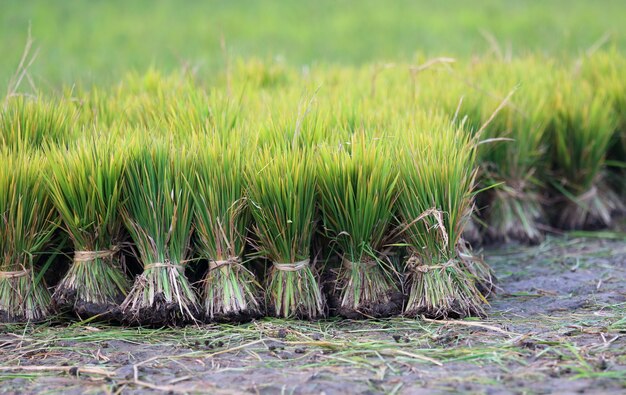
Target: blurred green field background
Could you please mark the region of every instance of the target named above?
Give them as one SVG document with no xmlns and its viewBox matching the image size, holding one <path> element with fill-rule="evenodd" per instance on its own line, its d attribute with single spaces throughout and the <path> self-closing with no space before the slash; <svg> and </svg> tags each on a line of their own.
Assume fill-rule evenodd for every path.
<svg viewBox="0 0 626 395">
<path fill-rule="evenodd" d="M 202 72 L 210 72 L 223 64 L 223 53 L 220 47 L 220 37 L 224 36 L 230 56 L 272 58 L 298 65 L 320 62 L 359 63 L 370 61 L 406 60 L 417 54 L 466 57 L 491 51 L 494 47 L 485 36 L 494 36 L 503 52 L 509 48 L 514 55 L 532 51 L 564 56 L 577 55 L 604 37 L 608 39 L 604 45 L 626 50 L 626 0 L 585 1 L 496 1 L 429 1 L 320 0 L 316 1 L 196 1 L 112 0 L 48 1 L 3 0 L 0 4 L 0 87 L 5 88 L 19 61 L 30 25 L 39 55 L 31 70 L 39 89 L 54 88 L 63 83 L 83 82 L 100 84 L 118 80 L 128 70 L 144 70 L 151 65 L 163 70 L 179 69 L 184 63 L 196 67 Z"/>
</svg>

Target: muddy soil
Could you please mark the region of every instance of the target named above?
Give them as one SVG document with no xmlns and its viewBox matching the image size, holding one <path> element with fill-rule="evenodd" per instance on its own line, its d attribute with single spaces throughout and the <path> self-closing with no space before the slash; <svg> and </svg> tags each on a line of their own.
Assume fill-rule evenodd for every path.
<svg viewBox="0 0 626 395">
<path fill-rule="evenodd" d="M 356 310 L 351 307 L 341 307 L 341 289 L 346 286 L 337 280 L 338 273 L 338 269 L 327 270 L 321 281 L 323 291 L 327 298 L 327 303 L 330 316 L 337 316 L 350 319 L 383 318 L 399 315 L 402 311 L 403 305 L 408 296 L 400 291 L 400 284 L 394 284 L 398 289 L 397 291 L 392 289 L 387 293 L 386 297 L 367 304 L 362 303 L 360 309 Z"/>
<path fill-rule="evenodd" d="M 52 301 L 55 311 L 70 312 L 82 319 L 97 316 L 103 320 L 110 320 L 121 321 L 122 315 L 119 306 L 124 300 L 124 296 L 120 293 L 114 303 L 94 303 L 78 299 L 76 290 L 72 289 L 65 289 L 61 290 L 57 288 L 57 291 L 53 294 Z"/>
<path fill-rule="evenodd" d="M 397 318 L 362 321 L 335 319 L 313 322 L 264 319 L 241 325 L 216 324 L 173 329 L 144 329 L 100 326 L 90 322 L 23 326 L 18 325 L 0 326 L 0 392 L 5 393 L 219 393 L 305 394 L 386 393 L 409 394 L 460 392 L 489 393 L 626 393 L 626 239 L 576 238 L 551 238 L 537 247 L 509 247 L 484 251 L 499 278 L 499 293 L 491 302 L 487 318 L 443 321 Z"/>
</svg>

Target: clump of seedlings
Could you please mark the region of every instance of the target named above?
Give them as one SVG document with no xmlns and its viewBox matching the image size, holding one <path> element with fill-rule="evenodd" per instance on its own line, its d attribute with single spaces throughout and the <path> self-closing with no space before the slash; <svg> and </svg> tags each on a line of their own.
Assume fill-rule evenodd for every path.
<svg viewBox="0 0 626 395">
<path fill-rule="evenodd" d="M 23 96 L 14 96 L 5 101 L 0 112 L 0 147 L 4 146 L 18 151 L 41 148 L 48 143 L 56 144 L 71 139 L 72 129 L 72 122 L 76 119 L 76 114 L 72 107 L 60 102 L 56 102 L 51 100 L 35 99 Z"/>
<path fill-rule="evenodd" d="M 402 185 L 397 207 L 400 220 L 400 231 L 410 255 L 405 263 L 409 285 L 409 297 L 404 313 L 409 316 L 424 316 L 438 318 L 476 316 L 484 316 L 486 300 L 480 291 L 477 277 L 468 266 L 474 263 L 461 255 L 463 246 L 461 237 L 471 202 L 476 174 L 475 165 L 476 148 L 474 143 L 466 131 L 443 119 L 433 118 L 428 122 L 413 127 L 402 140 L 397 158 Z M 485 283 L 484 288 L 491 289 L 489 285 Z"/>
<path fill-rule="evenodd" d="M 623 71 L 626 66 L 626 59 L 615 51 L 594 53 L 590 58 L 584 59 L 582 72 L 586 80 L 595 86 L 600 87 L 616 115 L 616 127 L 612 143 L 608 153 L 606 164 L 613 172 L 606 177 L 616 192 L 621 194 L 622 202 L 621 213 L 626 214 L 626 106 L 626 81 L 623 77 Z"/>
<path fill-rule="evenodd" d="M 325 301 L 312 266 L 316 261 L 311 256 L 311 240 L 315 230 L 316 209 L 315 204 L 316 191 L 315 164 L 309 151 L 305 149 L 277 147 L 273 149 L 264 149 L 247 172 L 248 194 L 254 221 L 256 239 L 252 241 L 260 256 L 267 258 L 272 263 L 267 276 L 266 293 L 266 301 L 269 314 L 280 317 L 312 319 L 325 316 Z"/>
<path fill-rule="evenodd" d="M 398 286 L 398 274 L 388 256 L 389 249 L 389 226 L 394 218 L 394 205 L 397 198 L 397 188 L 398 176 L 388 155 L 390 151 L 380 139 L 372 139 L 359 132 L 347 143 L 340 146 L 326 146 L 320 150 L 318 161 L 318 185 L 324 232 L 341 256 L 341 261 L 331 294 L 337 300 L 333 303 L 338 314 L 347 318 L 381 317 L 399 313 L 402 307 L 402 295 Z"/>
<path fill-rule="evenodd" d="M 613 213 L 623 210 L 623 204 L 617 194 L 611 189 L 607 180 L 606 157 L 617 126 L 617 117 L 613 108 L 607 104 L 608 97 L 601 87 L 594 87 L 582 80 L 562 77 L 555 92 L 554 107 L 554 117 L 552 128 L 553 185 L 562 197 L 555 220 L 556 224 L 563 229 L 584 229 L 611 226 Z"/>
<path fill-rule="evenodd" d="M 245 194 L 244 164 L 246 160 L 241 146 L 235 147 L 207 139 L 200 139 L 196 145 L 200 147 L 194 157 L 195 178 L 192 191 L 194 206 L 195 249 L 196 255 L 208 262 L 208 270 L 201 286 L 203 314 L 206 320 L 231 321 L 243 321 L 261 316 L 261 288 L 250 269 L 245 266 L 244 250 L 246 245 L 246 236 L 250 221 L 250 213 Z"/>
<path fill-rule="evenodd" d="M 486 123 L 477 137 L 481 141 L 478 154 L 482 172 L 482 182 L 488 186 L 496 186 L 487 192 L 485 217 L 488 239 L 492 242 L 505 242 L 514 241 L 533 244 L 543 240 L 542 228 L 546 223 L 546 214 L 543 208 L 546 199 L 542 194 L 546 187 L 538 176 L 545 169 L 544 158 L 546 154 L 546 132 L 549 125 L 550 114 L 547 110 L 547 93 L 551 89 L 550 81 L 537 70 L 536 63 L 533 58 L 516 62 L 509 67 L 505 73 L 494 73 L 493 67 L 489 67 L 489 83 L 505 89 L 509 89 L 520 83 L 510 100 L 494 114 L 498 102 L 484 98 L 482 106 L 482 118 Z M 499 92 L 498 97 L 505 98 L 506 92 Z"/>
<path fill-rule="evenodd" d="M 38 154 L 23 152 L 14 152 L 0 148 L 0 224 L 0 322 L 19 322 L 40 321 L 46 318 L 50 312 L 50 295 L 43 277 L 45 266 L 44 257 L 50 247 L 58 221 L 46 190 L 42 175 L 46 171 L 44 159 Z"/>
<path fill-rule="evenodd" d="M 507 242 L 536 243 L 542 241 L 546 218 L 543 206 L 546 200 L 543 194 L 545 187 L 540 175 L 545 173 L 546 132 L 550 122 L 551 112 L 547 110 L 548 92 L 552 89 L 551 76 L 546 74 L 536 58 L 530 57 L 503 63 L 492 60 L 477 63 L 468 71 L 472 78 L 470 93 L 456 105 L 456 118 L 465 118 L 469 130 L 474 134 L 478 145 L 477 159 L 480 169 L 478 180 L 481 190 L 476 199 L 476 204 L 480 211 L 479 221 L 470 221 L 465 230 L 464 239 L 474 242 L 481 239 L 476 235 L 477 222 L 482 222 L 485 242 Z"/>
<path fill-rule="evenodd" d="M 46 153 L 51 163 L 50 170 L 46 175 L 47 182 L 51 198 L 62 220 L 62 227 L 74 245 L 73 262 L 57 286 L 53 295 L 53 300 L 57 307 L 71 310 L 78 316 L 82 318 L 97 316 L 102 319 L 120 318 L 119 305 L 127 295 L 130 285 L 121 261 L 122 237 L 123 224 L 119 212 L 121 199 L 122 177 L 125 162 L 124 151 L 120 149 L 108 138 L 89 138 L 85 137 L 69 147 L 49 148 Z"/>
<path fill-rule="evenodd" d="M 153 140 L 149 146 L 141 144 L 151 136 L 137 132 L 132 143 L 125 174 L 123 194 L 122 216 L 134 244 L 135 252 L 143 267 L 143 273 L 139 275 L 121 306 L 125 319 L 130 322 L 157 325 L 180 324 L 196 320 L 198 313 L 196 294 L 185 275 L 185 270 L 190 254 L 190 242 L 192 229 L 193 207 L 189 183 L 193 179 L 191 170 L 190 155 L 184 147 L 177 146 L 158 140 Z"/>
</svg>

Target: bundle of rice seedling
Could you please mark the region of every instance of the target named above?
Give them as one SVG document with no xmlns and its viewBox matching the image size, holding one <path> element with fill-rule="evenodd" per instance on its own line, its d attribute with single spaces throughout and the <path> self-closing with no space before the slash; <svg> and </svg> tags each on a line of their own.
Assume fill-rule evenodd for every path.
<svg viewBox="0 0 626 395">
<path fill-rule="evenodd" d="M 193 209 L 188 182 L 192 179 L 190 158 L 187 150 L 180 147 L 175 148 L 163 141 L 153 140 L 149 146 L 139 145 L 150 137 L 143 133 L 136 133 L 126 168 L 123 193 L 122 216 L 136 249 L 135 253 L 143 266 L 143 273 L 137 277 L 131 290 L 121 306 L 122 312 L 128 321 L 146 324 L 177 324 L 195 320 L 197 313 L 197 297 L 184 272 L 190 253 L 190 242 L 192 227 Z"/>
<path fill-rule="evenodd" d="M 615 162 L 615 167 L 617 168 L 615 180 L 616 190 L 621 193 L 622 199 L 621 213 L 626 215 L 626 128 L 617 135 L 619 139 L 614 152 Z"/>
<path fill-rule="evenodd" d="M 554 186 L 562 196 L 555 219 L 556 225 L 564 229 L 575 229 L 605 227 L 612 225 L 612 213 L 623 209 L 622 203 L 617 195 L 608 185 L 606 179 L 606 156 L 617 126 L 615 110 L 607 103 L 608 99 L 606 93 L 599 87 L 594 87 L 584 81 L 565 77 L 561 82 L 555 94 L 553 129 L 552 133 Z"/>
<path fill-rule="evenodd" d="M 480 167 L 478 181 L 481 192 L 476 195 L 476 219 L 467 223 L 463 238 L 473 243 L 477 241 L 496 242 L 513 240 L 533 243 L 542 240 L 541 223 L 545 218 L 542 207 L 542 186 L 539 174 L 544 170 L 545 136 L 550 114 L 546 110 L 547 94 L 552 88 L 550 76 L 537 58 L 529 57 L 503 63 L 492 59 L 474 62 L 460 75 L 456 76 L 466 92 L 458 92 L 458 88 L 448 89 L 438 95 L 443 97 L 443 107 L 457 119 L 463 119 L 469 131 L 476 135 L 479 145 L 477 160 Z M 449 95 L 448 91 L 456 93 L 456 97 Z"/>
<path fill-rule="evenodd" d="M 4 146 L 17 150 L 36 148 L 41 148 L 44 143 L 59 143 L 69 139 L 72 131 L 71 124 L 76 117 L 75 111 L 64 103 L 40 99 L 33 99 L 22 96 L 17 96 L 7 100 L 0 111 L 0 147 Z"/>
<path fill-rule="evenodd" d="M 626 80 L 623 76 L 623 71 L 626 66 L 626 58 L 615 51 L 595 53 L 583 63 L 583 76 L 601 91 L 606 93 L 608 100 L 616 115 L 616 127 L 614 137 L 607 158 L 607 164 L 613 171 L 610 181 L 616 191 L 622 194 L 622 200 L 626 196 L 626 86 Z"/>
<path fill-rule="evenodd" d="M 53 300 L 57 306 L 71 309 L 80 317 L 100 316 L 100 318 L 119 318 L 119 305 L 124 299 L 130 287 L 128 279 L 120 261 L 123 224 L 119 212 L 122 177 L 125 160 L 123 151 L 117 148 L 116 141 L 105 138 L 85 138 L 67 148 L 52 148 L 46 152 L 51 163 L 49 175 L 46 177 L 51 197 L 62 220 L 63 227 L 73 244 L 74 252 L 72 265 L 57 286 L 53 295 Z"/>
<path fill-rule="evenodd" d="M 475 263 L 468 258 L 461 237 L 471 202 L 476 173 L 475 166 L 475 145 L 466 131 L 445 120 L 432 118 L 421 126 L 407 132 L 396 157 L 402 183 L 402 187 L 397 206 L 401 223 L 400 231 L 411 255 L 406 262 L 407 277 L 410 291 L 405 313 L 410 316 L 423 315 L 438 318 L 484 315 L 483 304 L 487 303 L 479 289 L 476 276 L 470 268 Z"/>
<path fill-rule="evenodd" d="M 386 252 L 390 224 L 394 217 L 393 207 L 397 197 L 397 174 L 389 157 L 389 151 L 380 139 L 370 140 L 360 133 L 347 144 L 339 147 L 327 146 L 320 150 L 318 173 L 318 187 L 325 234 L 341 254 L 341 262 L 334 288 L 334 307 L 340 315 L 350 318 L 390 316 L 402 309 L 402 295 L 396 283 L 397 274 Z"/>
<path fill-rule="evenodd" d="M 525 85 L 516 91 L 511 101 L 491 118 L 501 99 L 483 102 L 483 121 L 491 120 L 481 131 L 478 137 L 481 141 L 478 155 L 481 167 L 481 182 L 489 189 L 486 193 L 484 218 L 487 225 L 487 234 L 490 241 L 501 241 L 508 242 L 512 240 L 525 243 L 537 243 L 543 239 L 541 227 L 546 221 L 546 215 L 542 205 L 545 200 L 542 194 L 545 186 L 540 176 L 545 173 L 546 133 L 549 123 L 549 115 L 546 111 L 548 85 L 543 83 L 537 75 L 532 86 Z M 523 69 L 527 72 L 531 69 L 533 64 L 524 62 Z"/>
<path fill-rule="evenodd" d="M 325 302 L 312 267 L 310 245 L 312 236 L 315 231 L 315 205 L 316 185 L 314 163 L 310 153 L 305 149 L 263 149 L 256 160 L 256 167 L 250 166 L 247 172 L 249 202 L 255 222 L 254 228 L 257 240 L 253 241 L 259 254 L 272 262 L 266 287 L 267 308 L 270 314 L 279 317 L 296 317 L 306 319 L 313 319 L 325 315 Z"/>
<path fill-rule="evenodd" d="M 483 82 L 478 80 L 479 75 L 474 68 L 479 68 L 480 64 L 474 62 L 459 69 L 456 64 L 453 69 L 449 64 L 453 59 L 442 58 L 424 62 L 426 69 L 416 68 L 410 68 L 418 72 L 414 76 L 416 106 L 425 110 L 433 112 L 443 112 L 456 121 L 463 122 L 464 128 L 467 132 L 477 132 L 485 121 L 483 117 L 482 98 L 483 87 L 478 86 Z M 483 245 L 486 226 L 483 215 L 486 204 L 482 194 L 476 194 L 464 215 L 467 219 L 463 228 L 462 239 L 473 246 Z"/>
<path fill-rule="evenodd" d="M 58 223 L 51 203 L 48 197 L 42 177 L 45 165 L 40 155 L 21 152 L 15 153 L 0 148 L 0 221 L 0 322 L 38 321 L 44 319 L 50 312 L 50 295 L 43 278 L 43 269 L 36 273 L 37 268 L 42 261 L 42 256 L 52 239 Z"/>
<path fill-rule="evenodd" d="M 201 258 L 209 261 L 209 267 L 202 284 L 202 296 L 203 314 L 206 320 L 242 321 L 260 316 L 261 312 L 260 298 L 261 290 L 252 272 L 244 266 L 244 254 L 247 230 L 250 223 L 250 214 L 245 196 L 244 165 L 246 159 L 241 149 L 241 145 L 229 145 L 235 141 L 231 138 L 228 145 L 205 139 L 199 140 L 195 145 L 201 147 L 195 156 L 195 182 L 192 194 L 194 204 L 195 252 Z"/>
</svg>

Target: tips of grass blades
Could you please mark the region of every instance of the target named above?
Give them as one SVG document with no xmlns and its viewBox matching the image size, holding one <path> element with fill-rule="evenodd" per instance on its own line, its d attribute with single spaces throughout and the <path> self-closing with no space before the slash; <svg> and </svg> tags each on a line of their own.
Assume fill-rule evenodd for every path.
<svg viewBox="0 0 626 395">
<path fill-rule="evenodd" d="M 0 111 L 0 147 L 4 146 L 16 150 L 40 149 L 46 142 L 54 144 L 63 142 L 69 139 L 73 131 L 72 124 L 76 119 L 76 114 L 71 105 L 62 102 L 40 99 L 35 99 L 23 96 L 16 96 L 8 99 Z"/>
</svg>

